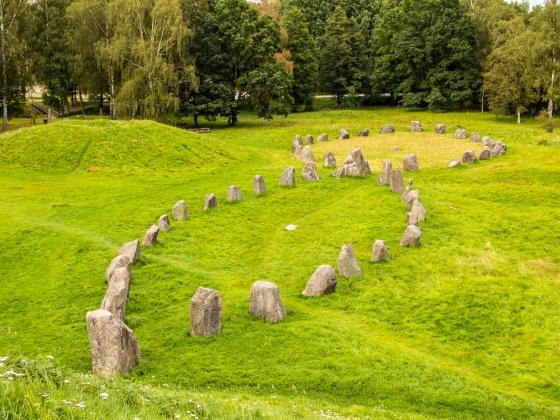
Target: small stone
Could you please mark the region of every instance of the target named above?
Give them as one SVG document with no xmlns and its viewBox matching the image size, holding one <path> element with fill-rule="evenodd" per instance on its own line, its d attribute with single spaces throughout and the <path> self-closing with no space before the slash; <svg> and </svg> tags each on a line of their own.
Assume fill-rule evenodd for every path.
<svg viewBox="0 0 560 420">
<path fill-rule="evenodd" d="M 145 234 L 143 242 L 145 246 L 153 246 L 157 244 L 158 240 L 159 227 L 156 225 L 152 225 L 147 231 Z"/>
<path fill-rule="evenodd" d="M 454 168 L 460 166 L 461 162 L 459 160 L 453 159 L 448 163 L 448 168 Z"/>
<path fill-rule="evenodd" d="M 380 240 L 376 240 L 373 246 L 372 256 L 371 261 L 375 263 L 377 263 L 389 261 L 390 257 L 389 256 L 388 250 L 384 241 Z"/>
<path fill-rule="evenodd" d="M 250 295 L 250 313 L 255 317 L 274 323 L 281 321 L 285 318 L 286 313 L 281 300 L 278 286 L 276 284 L 266 281 L 258 281 L 252 284 Z"/>
<path fill-rule="evenodd" d="M 160 231 L 166 232 L 171 230 L 171 226 L 169 218 L 167 215 L 163 215 L 159 217 L 157 224 Z"/>
<path fill-rule="evenodd" d="M 360 149 L 355 149 L 348 155 L 345 161 L 343 166 L 332 174 L 334 176 L 339 178 L 344 176 L 353 177 L 365 177 L 371 175 L 371 170 L 368 162 L 364 157 Z"/>
<path fill-rule="evenodd" d="M 479 160 L 485 160 L 489 159 L 491 155 L 491 151 L 490 148 L 486 147 L 484 147 L 479 156 Z"/>
<path fill-rule="evenodd" d="M 304 181 L 313 182 L 318 181 L 320 180 L 315 162 L 311 161 L 307 161 L 302 170 L 302 177 Z"/>
<path fill-rule="evenodd" d="M 412 121 L 410 127 L 410 131 L 413 132 L 422 132 L 423 130 L 422 124 L 418 121 Z"/>
<path fill-rule="evenodd" d="M 419 169 L 419 165 L 416 154 L 410 154 L 406 156 L 405 157 L 403 161 L 403 169 L 407 171 L 418 171 Z"/>
<path fill-rule="evenodd" d="M 227 196 L 227 202 L 230 202 L 229 203 L 242 201 L 243 199 L 240 188 L 239 186 L 230 186 L 228 187 Z"/>
<path fill-rule="evenodd" d="M 443 124 L 437 124 L 435 128 L 435 132 L 438 134 L 442 134 L 442 135 L 446 133 L 446 126 Z"/>
<path fill-rule="evenodd" d="M 307 283 L 302 295 L 308 297 L 313 297 L 326 295 L 334 292 L 337 284 L 337 278 L 335 270 L 331 265 L 320 265 L 315 271 Z"/>
<path fill-rule="evenodd" d="M 267 191 L 266 188 L 264 178 L 262 175 L 256 175 L 254 178 L 253 186 L 253 190 L 256 195 L 259 196 L 265 195 Z"/>
<path fill-rule="evenodd" d="M 172 215 L 175 220 L 180 221 L 184 221 L 189 219 L 188 207 L 186 204 L 184 200 L 180 200 L 173 206 L 172 211 Z"/>
<path fill-rule="evenodd" d="M 382 171 L 380 176 L 378 180 L 378 184 L 381 185 L 389 185 L 390 183 L 390 178 L 392 167 L 391 161 L 389 160 L 385 160 L 384 162 Z"/>
<path fill-rule="evenodd" d="M 310 145 L 314 144 L 314 137 L 310 134 L 309 133 L 306 137 L 305 142 L 305 144 Z"/>
<path fill-rule="evenodd" d="M 391 124 L 387 124 L 381 128 L 381 133 L 384 134 L 391 134 L 395 132 L 395 127 Z"/>
<path fill-rule="evenodd" d="M 306 162 L 309 161 L 314 161 L 314 156 L 311 147 L 308 145 L 307 145 L 302 149 L 300 157 L 302 161 Z"/>
<path fill-rule="evenodd" d="M 217 197 L 212 193 L 205 195 L 204 206 L 204 210 L 206 210 L 206 211 L 212 208 L 216 208 L 218 203 L 217 202 Z"/>
<path fill-rule="evenodd" d="M 471 140 L 474 142 L 481 142 L 481 138 L 479 134 L 475 132 L 474 131 L 471 135 Z"/>
<path fill-rule="evenodd" d="M 348 278 L 356 277 L 360 276 L 362 272 L 358 262 L 355 256 L 352 245 L 348 244 L 342 246 L 341 251 L 338 257 L 338 269 L 341 276 Z"/>
<path fill-rule="evenodd" d="M 463 155 L 462 162 L 466 164 L 470 164 L 475 163 L 479 160 L 478 159 L 474 151 L 472 150 L 467 150 Z"/>
<path fill-rule="evenodd" d="M 468 136 L 468 134 L 466 130 L 464 129 L 458 128 L 455 133 L 455 138 L 458 139 L 466 139 Z"/>
<path fill-rule="evenodd" d="M 420 245 L 421 235 L 421 230 L 417 226 L 413 225 L 409 225 L 406 229 L 401 240 L 400 245 L 407 247 L 417 247 Z"/>
<path fill-rule="evenodd" d="M 368 129 L 365 129 L 363 130 L 358 133 L 358 137 L 369 137 L 369 133 L 370 133 Z"/>
<path fill-rule="evenodd" d="M 296 185 L 295 172 L 295 168 L 293 167 L 288 167 L 284 172 L 281 177 L 279 184 L 282 186 L 289 187 L 295 187 Z"/>
<path fill-rule="evenodd" d="M 108 282 L 115 271 L 120 268 L 126 268 L 130 273 L 132 264 L 128 256 L 124 255 L 119 255 L 113 258 L 111 262 L 105 271 L 105 278 L 107 282 Z"/>
<path fill-rule="evenodd" d="M 329 140 L 328 135 L 329 134 L 324 133 L 320 135 L 319 135 L 317 139 L 318 142 L 325 142 Z"/>
<path fill-rule="evenodd" d="M 223 303 L 219 293 L 209 288 L 199 287 L 191 300 L 190 309 L 190 335 L 194 337 L 207 337 L 219 335 L 221 332 L 221 318 Z"/>
<path fill-rule="evenodd" d="M 101 305 L 101 308 L 110 312 L 117 318 L 124 322 L 125 316 L 126 304 L 128 296 L 131 279 L 131 273 L 125 266 L 116 270 L 111 277 L 108 288 Z"/>
<path fill-rule="evenodd" d="M 91 349 L 93 373 L 105 377 L 128 372 L 140 364 L 140 349 L 132 330 L 128 327 L 117 317 L 107 310 L 100 309 L 86 313 L 86 320 L 89 340 Z"/>
<path fill-rule="evenodd" d="M 339 140 L 345 140 L 350 138 L 350 136 L 349 132 L 345 129 L 341 129 L 339 135 Z"/>
<path fill-rule="evenodd" d="M 140 260 L 141 255 L 140 246 L 140 240 L 135 240 L 124 244 L 123 245 L 120 250 L 120 255 L 124 255 L 124 256 L 128 257 L 132 264 Z"/>
<path fill-rule="evenodd" d="M 336 169 L 336 159 L 333 153 L 332 152 L 328 152 L 325 156 L 324 158 L 324 162 L 323 167 L 325 168 Z"/>
<path fill-rule="evenodd" d="M 404 184 L 403 177 L 402 173 L 400 169 L 396 168 L 391 171 L 390 180 L 389 184 L 390 184 L 391 191 L 397 193 L 403 193 L 404 189 Z"/>
<path fill-rule="evenodd" d="M 287 231 L 293 231 L 297 230 L 297 226 L 292 224 L 291 224 L 285 227 L 286 232 Z"/>
</svg>

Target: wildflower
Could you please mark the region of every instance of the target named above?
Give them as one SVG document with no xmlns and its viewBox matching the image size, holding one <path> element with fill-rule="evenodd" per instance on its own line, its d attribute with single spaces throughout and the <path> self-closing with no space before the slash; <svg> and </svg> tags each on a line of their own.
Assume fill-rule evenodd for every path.
<svg viewBox="0 0 560 420">
<path fill-rule="evenodd" d="M 66 379 L 64 380 L 64 384 L 69 384 L 70 382 L 70 380 Z"/>
<path fill-rule="evenodd" d="M 168 388 L 170 386 L 168 384 L 164 383 L 163 386 L 164 388 Z"/>
<path fill-rule="evenodd" d="M 69 405 L 72 404 L 72 401 L 66 400 L 61 401 L 65 404 Z"/>
<path fill-rule="evenodd" d="M 174 418 L 176 419 L 180 419 L 181 416 L 179 414 L 175 414 Z"/>
<path fill-rule="evenodd" d="M 44 398 L 46 398 L 50 396 L 50 395 L 51 394 L 45 392 L 40 395 Z"/>
<path fill-rule="evenodd" d="M 85 408 L 86 405 L 85 404 L 83 401 L 80 401 L 80 402 L 76 404 L 76 408 L 77 407 L 81 409 Z"/>
<path fill-rule="evenodd" d="M 55 359 L 54 356 L 50 355 L 47 355 L 46 358 L 50 360 L 54 360 Z"/>
<path fill-rule="evenodd" d="M 104 400 L 108 398 L 109 396 L 109 394 L 105 392 L 104 392 L 100 394 L 99 397 Z"/>
<path fill-rule="evenodd" d="M 6 356 L 2 357 L 0 357 L 0 363 L 4 363 L 7 359 L 8 361 L 8 357 Z"/>
</svg>

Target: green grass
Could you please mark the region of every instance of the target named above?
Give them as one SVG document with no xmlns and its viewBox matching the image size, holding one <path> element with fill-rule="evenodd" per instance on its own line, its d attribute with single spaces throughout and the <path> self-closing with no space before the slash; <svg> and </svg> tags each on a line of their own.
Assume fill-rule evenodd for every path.
<svg viewBox="0 0 560 420">
<path fill-rule="evenodd" d="M 135 266 L 126 319 L 140 341 L 143 363 L 123 383 L 165 393 L 161 386 L 166 382 L 179 394 L 169 397 L 183 401 L 193 392 L 211 400 L 215 411 L 202 413 L 209 417 L 256 417 L 228 399 L 252 399 L 263 406 L 262 417 L 316 416 L 319 409 L 357 417 L 415 417 L 556 418 L 560 416 L 560 275 L 558 203 L 560 199 L 559 136 L 547 134 L 534 123 L 518 124 L 488 114 L 408 112 L 394 109 L 362 109 L 298 114 L 264 123 L 244 114 L 238 128 L 223 128 L 223 122 L 209 123 L 213 133 L 199 135 L 149 122 L 69 121 L 12 132 L 0 137 L 0 228 L 3 241 L 0 257 L 0 354 L 23 355 L 36 360 L 52 353 L 63 370 L 89 372 L 90 358 L 84 320 L 85 312 L 99 306 L 105 290 L 103 271 L 122 243 L 138 237 L 180 198 L 190 205 L 191 221 L 174 224 L 156 248 L 144 249 L 142 261 Z M 361 147 L 375 172 L 370 179 L 335 179 L 320 168 L 321 181 L 283 190 L 276 183 L 288 165 L 303 166 L 288 152 L 294 135 L 328 132 L 333 140 L 342 126 L 354 133 L 367 127 L 375 134 L 365 139 L 337 140 L 313 146 L 317 162 L 330 149 L 341 162 L 354 147 Z M 428 211 L 421 249 L 402 249 L 398 244 L 405 227 L 405 209 L 398 196 L 375 182 L 385 158 L 400 166 L 404 154 L 417 152 L 422 171 L 411 176 Z M 318 264 L 335 264 L 341 244 L 352 242 L 365 275 L 353 280 L 340 279 L 336 294 L 316 300 L 300 297 L 306 282 Z M 213 340 L 188 337 L 188 310 L 190 298 L 199 285 L 218 289 L 224 298 L 223 333 Z M 248 316 L 249 285 L 261 278 L 278 283 L 288 315 L 284 323 L 269 326 Z M 506 142 L 510 147 L 506 156 L 450 171 L 445 164 L 469 148 L 479 150 L 481 145 L 452 138 L 457 125 Z M 368 263 L 374 240 L 385 239 L 393 260 L 380 266 Z M 252 177 L 263 173 L 270 193 L 260 199 L 251 195 Z M 240 185 L 246 196 L 242 203 L 229 205 L 224 202 L 228 185 Z M 201 210 L 205 193 L 217 193 L 219 208 L 207 213 Z M 412 119 L 421 119 L 427 131 L 419 135 L 406 132 Z M 382 136 L 374 133 L 389 121 L 397 127 L 396 135 Z M 436 137 L 432 129 L 438 121 L 446 123 L 450 134 Z M 296 232 L 283 231 L 286 224 L 299 225 Z M 119 410 L 132 410 L 137 406 L 123 402 Z M 167 416 L 154 408 L 150 415 Z"/>
</svg>

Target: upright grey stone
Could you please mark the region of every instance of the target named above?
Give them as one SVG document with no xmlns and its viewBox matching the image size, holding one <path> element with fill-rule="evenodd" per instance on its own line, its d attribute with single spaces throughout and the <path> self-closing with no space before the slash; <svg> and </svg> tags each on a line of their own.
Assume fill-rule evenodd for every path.
<svg viewBox="0 0 560 420">
<path fill-rule="evenodd" d="M 131 279 L 131 272 L 126 267 L 122 267 L 114 271 L 109 282 L 109 286 L 102 301 L 101 308 L 110 312 L 119 319 L 124 322 L 125 318 L 126 305 L 128 296 Z"/>
<path fill-rule="evenodd" d="M 417 247 L 420 245 L 421 235 L 421 230 L 417 226 L 413 225 L 409 225 L 406 229 L 401 240 L 400 245 L 407 247 Z"/>
<path fill-rule="evenodd" d="M 206 211 L 212 208 L 216 208 L 218 203 L 217 202 L 217 197 L 212 193 L 205 195 L 204 206 L 204 210 L 206 210 Z"/>
<path fill-rule="evenodd" d="M 383 164 L 383 168 L 380 176 L 378 180 L 379 185 L 389 185 L 390 183 L 390 178 L 392 167 L 391 161 L 389 160 L 385 160 Z"/>
<path fill-rule="evenodd" d="M 422 124 L 418 121 L 412 121 L 410 127 L 410 131 L 413 132 L 422 132 L 423 130 Z"/>
<path fill-rule="evenodd" d="M 370 133 L 368 129 L 363 129 L 365 130 L 361 130 L 358 134 L 358 137 L 369 137 L 369 133 Z"/>
<path fill-rule="evenodd" d="M 355 149 L 348 155 L 345 161 L 343 166 L 333 173 L 333 177 L 334 176 L 339 178 L 344 176 L 353 177 L 365 177 L 371 175 L 371 170 L 368 162 L 364 157 L 360 149 Z"/>
<path fill-rule="evenodd" d="M 435 128 L 435 132 L 438 134 L 445 134 L 446 132 L 446 126 L 443 124 L 437 124 Z"/>
<path fill-rule="evenodd" d="M 339 140 L 346 140 L 350 138 L 350 136 L 349 132 L 345 129 L 341 129 L 339 133 Z"/>
<path fill-rule="evenodd" d="M 242 194 L 239 186 L 230 186 L 228 187 L 227 196 L 227 202 L 231 203 L 234 202 L 238 202 L 243 200 Z"/>
<path fill-rule="evenodd" d="M 130 272 L 132 263 L 127 255 L 119 255 L 112 259 L 112 260 L 108 266 L 105 271 L 105 278 L 107 282 L 108 282 L 115 271 L 120 268 L 126 268 L 126 270 Z"/>
<path fill-rule="evenodd" d="M 409 222 L 411 220 L 416 221 L 416 223 L 408 223 L 411 224 L 417 225 L 420 222 L 422 222 L 426 220 L 426 209 L 418 198 L 411 203 L 410 210 L 408 214 L 409 218 Z"/>
<path fill-rule="evenodd" d="M 318 181 L 321 179 L 320 178 L 317 171 L 317 167 L 314 161 L 310 161 L 306 162 L 302 170 L 302 177 L 304 181 L 313 182 Z"/>
<path fill-rule="evenodd" d="M 409 210 L 410 210 L 415 200 L 419 200 L 420 199 L 418 190 L 410 190 L 405 192 L 403 195 L 402 200 L 405 204 Z"/>
<path fill-rule="evenodd" d="M 395 127 L 391 124 L 387 124 L 381 128 L 381 133 L 384 134 L 391 134 L 395 132 Z"/>
<path fill-rule="evenodd" d="M 300 135 L 296 135 L 292 143 L 292 149 L 291 147 L 292 153 L 296 153 L 296 149 L 299 148 L 303 147 L 303 143 L 302 138 Z"/>
<path fill-rule="evenodd" d="M 328 135 L 329 134 L 324 133 L 320 135 L 319 135 L 317 139 L 318 142 L 325 142 L 329 140 Z"/>
<path fill-rule="evenodd" d="M 282 186 L 289 187 L 295 187 L 296 185 L 295 172 L 295 168 L 293 167 L 288 167 L 284 172 L 281 177 L 279 184 Z"/>
<path fill-rule="evenodd" d="M 310 146 L 308 145 L 307 145 L 302 149 L 300 158 L 303 162 L 312 161 L 314 161 L 314 155 Z"/>
<path fill-rule="evenodd" d="M 107 310 L 100 309 L 86 313 L 86 320 L 89 340 L 91 349 L 93 373 L 104 377 L 108 377 L 117 374 L 123 374 L 128 372 L 140 364 L 140 349 L 132 330 L 128 327 L 117 317 Z"/>
<path fill-rule="evenodd" d="M 264 178 L 262 175 L 256 175 L 254 178 L 253 186 L 253 190 L 256 195 L 259 196 L 265 195 L 267 191 L 266 188 Z"/>
<path fill-rule="evenodd" d="M 403 169 L 407 171 L 418 171 L 419 169 L 419 165 L 417 157 L 415 154 L 410 154 L 406 156 L 405 157 L 403 161 Z"/>
<path fill-rule="evenodd" d="M 486 147 L 484 147 L 484 148 L 481 152 L 479 156 L 479 160 L 487 160 L 491 156 L 491 152 L 490 148 Z"/>
<path fill-rule="evenodd" d="M 390 180 L 389 184 L 392 192 L 398 193 L 402 193 L 404 190 L 404 185 L 403 176 L 401 170 L 397 168 L 396 168 L 391 171 Z"/>
<path fill-rule="evenodd" d="M 474 151 L 472 150 L 467 150 L 463 155 L 462 162 L 466 164 L 470 164 L 475 163 L 479 160 L 478 159 Z"/>
<path fill-rule="evenodd" d="M 362 272 L 358 262 L 355 256 L 352 245 L 348 244 L 342 246 L 340 253 L 338 257 L 338 269 L 340 274 L 344 277 L 349 278 L 361 276 Z"/>
<path fill-rule="evenodd" d="M 336 167 L 336 159 L 333 153 L 332 152 L 328 152 L 325 156 L 324 158 L 324 162 L 323 167 L 326 168 L 335 169 Z"/>
<path fill-rule="evenodd" d="M 250 312 L 253 316 L 273 323 L 281 321 L 285 318 L 286 313 L 281 300 L 278 286 L 276 284 L 266 281 L 258 281 L 252 284 L 250 295 Z"/>
<path fill-rule="evenodd" d="M 471 140 L 474 142 L 481 142 L 481 138 L 479 134 L 475 132 L 474 131 L 471 135 Z"/>
<path fill-rule="evenodd" d="M 171 230 L 171 226 L 169 218 L 167 215 L 163 215 L 159 217 L 157 224 L 160 231 L 166 232 Z"/>
<path fill-rule="evenodd" d="M 173 206 L 172 211 L 172 215 L 175 220 L 180 221 L 184 221 L 189 219 L 188 207 L 184 200 L 180 200 Z"/>
<path fill-rule="evenodd" d="M 466 139 L 468 135 L 467 131 L 464 129 L 458 128 L 455 132 L 455 138 L 458 139 Z"/>
<path fill-rule="evenodd" d="M 145 246 L 153 246 L 157 244 L 159 231 L 159 227 L 156 225 L 152 225 L 147 231 L 145 234 L 143 242 Z"/>
<path fill-rule="evenodd" d="M 384 262 L 389 261 L 390 257 L 389 256 L 388 250 L 384 241 L 382 240 L 376 240 L 373 246 L 372 255 L 371 261 L 375 263 Z"/>
<path fill-rule="evenodd" d="M 221 319 L 223 303 L 219 293 L 209 288 L 199 287 L 191 300 L 190 309 L 190 335 L 194 337 L 207 337 L 219 335 L 221 332 Z"/>
<path fill-rule="evenodd" d="M 123 245 L 120 250 L 120 255 L 126 256 L 130 260 L 132 264 L 140 260 L 141 255 L 140 246 L 140 240 L 135 240 L 124 244 Z"/>
<path fill-rule="evenodd" d="M 302 295 L 308 297 L 313 297 L 326 295 L 334 292 L 337 284 L 337 278 L 335 270 L 331 265 L 320 265 L 315 271 L 307 283 Z"/>
<path fill-rule="evenodd" d="M 305 142 L 305 144 L 310 145 L 314 144 L 314 137 L 310 134 L 309 133 L 306 137 Z"/>
</svg>

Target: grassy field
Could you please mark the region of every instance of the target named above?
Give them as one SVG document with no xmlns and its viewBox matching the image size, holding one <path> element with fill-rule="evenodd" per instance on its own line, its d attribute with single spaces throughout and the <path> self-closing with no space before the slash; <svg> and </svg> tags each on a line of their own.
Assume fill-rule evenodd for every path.
<svg viewBox="0 0 560 420">
<path fill-rule="evenodd" d="M 83 374 L 90 371 L 90 357 L 84 319 L 86 311 L 99 307 L 106 287 L 103 271 L 122 243 L 139 237 L 180 198 L 190 205 L 191 221 L 176 223 L 155 248 L 143 249 L 142 261 L 135 266 L 126 319 L 140 341 L 143 364 L 122 382 L 106 382 L 87 377 L 99 386 L 91 391 L 53 386 L 51 379 L 0 387 L 0 415 L 26 397 L 55 417 L 69 415 L 61 407 L 63 398 L 90 398 L 95 410 L 74 410 L 72 415 L 133 418 L 144 407 L 143 418 L 172 417 L 171 411 L 159 411 L 158 398 L 179 402 L 172 408 L 187 417 L 194 400 L 211 407 L 197 415 L 214 418 L 312 417 L 341 415 L 347 417 L 560 418 L 560 223 L 557 210 L 560 199 L 560 138 L 529 122 L 520 126 L 489 114 L 409 112 L 390 108 L 298 114 L 265 122 L 243 114 L 238 128 L 223 128 L 223 122 L 211 123 L 212 134 L 199 135 L 150 122 L 64 121 L 5 134 L 0 139 L 0 308 L 0 356 L 25 357 L 40 361 L 34 372 L 43 372 L 46 354 L 56 357 L 56 372 L 38 376 Z M 376 182 L 384 158 L 399 167 L 410 152 L 417 153 L 422 171 L 410 174 L 428 212 L 420 249 L 402 249 L 398 244 L 405 227 L 406 210 L 398 196 Z M 334 179 L 321 167 L 319 183 L 303 183 L 299 177 L 302 164 L 291 156 L 290 147 L 294 135 L 329 133 L 332 141 L 312 146 L 319 164 L 325 152 L 333 150 L 340 164 L 353 148 L 361 147 L 374 172 L 369 179 Z M 339 279 L 336 293 L 320 299 L 305 299 L 300 294 L 317 265 L 334 264 L 341 246 L 352 242 L 365 274 L 354 280 Z M 213 340 L 188 337 L 189 301 L 198 285 L 218 289 L 224 298 L 223 333 Z M 288 314 L 286 322 L 270 326 L 247 315 L 250 284 L 262 278 L 278 283 Z M 447 169 L 447 162 L 471 148 L 478 151 L 481 145 L 452 137 L 458 126 L 508 143 L 507 155 L 471 166 Z M 100 401 L 96 394 L 103 385 L 122 395 L 147 389 L 158 395 L 148 407 L 130 399 Z M 383 238 L 390 248 L 391 262 L 379 265 L 369 263 L 372 243 Z M 290 164 L 297 167 L 298 185 L 292 190 L 277 186 L 281 173 Z M 270 193 L 255 198 L 251 191 L 254 174 L 264 175 Z M 239 204 L 225 204 L 227 186 L 240 185 L 246 199 Z M 372 137 L 334 140 L 343 126 L 353 134 L 368 127 Z M 202 208 L 205 193 L 217 193 L 219 206 L 206 214 Z M 388 121 L 396 125 L 397 133 L 385 137 L 375 133 Z M 407 132 L 412 119 L 423 121 L 425 133 Z M 433 135 L 434 125 L 446 122 L 449 135 Z M 294 233 L 283 230 L 290 223 L 300 227 Z"/>
</svg>

